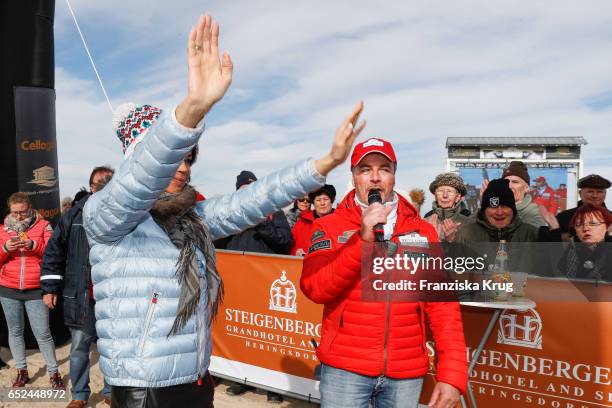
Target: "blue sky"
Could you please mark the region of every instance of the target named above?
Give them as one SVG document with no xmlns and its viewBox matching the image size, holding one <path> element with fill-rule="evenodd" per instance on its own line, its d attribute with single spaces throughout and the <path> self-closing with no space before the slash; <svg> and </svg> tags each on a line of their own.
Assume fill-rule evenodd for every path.
<svg viewBox="0 0 612 408">
<path fill-rule="evenodd" d="M 194 169 L 193 182 L 206 196 L 232 191 L 237 173 L 246 168 L 261 176 L 303 157 L 319 157 L 328 151 L 335 129 L 357 100 L 364 99 L 368 125 L 361 138 L 376 136 L 388 139 L 395 145 L 399 161 L 396 185 L 404 191 L 416 187 L 425 189 L 436 174 L 445 170 L 446 156 L 445 141 L 448 136 L 583 136 L 590 142 L 583 150 L 587 173 L 599 173 L 612 179 L 612 52 L 612 3 L 606 0 L 581 3 L 566 1 L 513 2 L 501 1 L 429 2 L 421 4 L 414 2 L 317 1 L 305 2 L 258 1 L 208 1 L 108 0 L 103 2 L 71 1 L 114 107 L 127 100 L 170 108 L 185 96 L 186 74 L 184 51 L 188 30 L 204 10 L 219 20 L 221 27 L 221 48 L 229 51 L 235 64 L 234 81 L 225 99 L 207 117 L 207 130 L 201 142 L 202 157 Z M 120 165 L 121 148 L 111 129 L 111 113 L 96 80 L 64 0 L 57 0 L 55 25 L 57 112 L 57 131 L 61 195 L 72 195 L 87 182 L 90 169 L 99 164 Z M 344 164 L 328 177 L 341 193 L 348 188 L 349 167 Z"/>
</svg>

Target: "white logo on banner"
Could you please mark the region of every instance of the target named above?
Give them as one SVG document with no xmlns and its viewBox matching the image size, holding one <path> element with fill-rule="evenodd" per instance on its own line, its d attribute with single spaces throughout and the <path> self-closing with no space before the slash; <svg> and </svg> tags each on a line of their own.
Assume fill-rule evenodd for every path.
<svg viewBox="0 0 612 408">
<path fill-rule="evenodd" d="M 363 147 L 376 146 L 380 147 L 384 146 L 384 143 L 377 139 L 374 138 L 370 139 L 365 142 L 364 141 Z"/>
<path fill-rule="evenodd" d="M 414 246 L 424 247 L 428 247 L 428 241 L 427 237 L 423 236 L 416 232 L 406 234 L 398 237 L 400 244 L 404 245 L 408 245 L 412 244 Z"/>
<path fill-rule="evenodd" d="M 523 312 L 517 311 L 504 310 L 499 319 L 498 344 L 505 344 L 537 349 L 542 349 L 542 321 L 540 316 L 535 309 L 529 309 Z"/>
<path fill-rule="evenodd" d="M 43 166 L 43 167 L 33 170 L 34 179 L 28 182 L 28 183 L 37 185 L 45 187 L 52 187 L 57 184 L 57 180 L 55 176 L 55 171 L 53 167 L 47 166 Z"/>
<path fill-rule="evenodd" d="M 297 313 L 297 294 L 295 286 L 286 276 L 286 271 L 282 271 L 281 277 L 273 282 L 270 288 L 270 292 L 269 309 L 284 312 Z"/>
</svg>

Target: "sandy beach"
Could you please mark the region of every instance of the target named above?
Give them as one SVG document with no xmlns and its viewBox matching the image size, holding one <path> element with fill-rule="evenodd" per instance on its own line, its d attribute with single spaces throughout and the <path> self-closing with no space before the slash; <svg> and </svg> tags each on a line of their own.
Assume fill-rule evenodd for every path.
<svg viewBox="0 0 612 408">
<path fill-rule="evenodd" d="M 318 407 L 318 404 L 311 404 L 299 400 L 288 398 L 281 404 L 267 404 L 265 391 L 249 392 L 237 397 L 231 397 L 226 394 L 227 382 L 224 381 L 216 386 L 214 404 L 216 408 L 241 407 L 247 408 L 266 407 L 277 407 L 306 408 Z M 31 380 L 25 388 L 49 388 L 49 380 L 42 355 L 37 351 L 30 350 L 27 354 L 28 368 Z M 104 404 L 100 392 L 103 384 L 101 372 L 98 363 L 98 355 L 94 352 L 92 362 L 90 386 L 93 392 L 86 407 L 104 408 L 109 406 Z M 10 389 L 16 373 L 10 351 L 6 348 L 1 348 L 0 357 L 11 366 L 0 371 L 0 386 L 5 396 L 7 389 Z M 69 369 L 69 361 L 70 343 L 57 349 L 57 356 L 60 367 L 60 372 L 68 390 L 70 390 Z M 0 402 L 0 408 L 32 407 L 37 408 L 50 407 L 54 408 L 66 406 L 69 400 L 55 403 L 43 402 L 9 402 Z"/>
</svg>

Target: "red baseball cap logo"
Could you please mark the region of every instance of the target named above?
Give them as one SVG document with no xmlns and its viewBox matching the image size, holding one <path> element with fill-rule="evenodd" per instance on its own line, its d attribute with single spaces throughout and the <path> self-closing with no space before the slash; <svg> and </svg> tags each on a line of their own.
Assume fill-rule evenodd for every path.
<svg viewBox="0 0 612 408">
<path fill-rule="evenodd" d="M 351 167 L 355 167 L 367 155 L 371 153 L 378 153 L 383 155 L 395 164 L 397 164 L 396 156 L 393 148 L 390 142 L 379 138 L 371 138 L 356 145 L 351 156 Z"/>
</svg>

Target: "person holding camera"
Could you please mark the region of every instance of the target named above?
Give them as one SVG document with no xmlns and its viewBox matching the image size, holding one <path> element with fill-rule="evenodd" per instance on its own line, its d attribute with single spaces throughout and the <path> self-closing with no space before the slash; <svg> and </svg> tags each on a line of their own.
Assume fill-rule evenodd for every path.
<svg viewBox="0 0 612 408">
<path fill-rule="evenodd" d="M 13 356 L 17 370 L 17 375 L 12 387 L 24 387 L 30 379 L 26 362 L 24 334 L 24 308 L 27 313 L 32 330 L 46 363 L 52 389 L 64 389 L 64 385 L 58 370 L 58 365 L 55 354 L 55 347 L 49 324 L 49 310 L 43 302 L 40 284 L 40 266 L 45 249 L 53 231 L 51 225 L 34 211 L 28 195 L 19 192 L 11 195 L 7 202 L 9 212 L 0 231 L 0 240 L 2 244 L 0 250 L 0 301 L 5 314 L 9 335 L 9 347 Z"/>
</svg>

